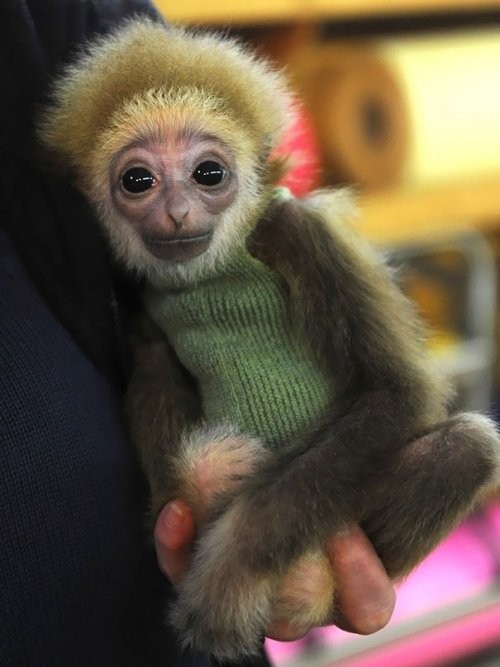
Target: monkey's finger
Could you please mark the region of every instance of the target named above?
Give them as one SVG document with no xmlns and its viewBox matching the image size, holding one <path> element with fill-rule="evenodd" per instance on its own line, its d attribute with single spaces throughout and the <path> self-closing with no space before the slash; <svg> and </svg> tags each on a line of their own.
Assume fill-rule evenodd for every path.
<svg viewBox="0 0 500 667">
<path fill-rule="evenodd" d="M 159 514 L 155 526 L 154 535 L 158 564 L 161 570 L 173 584 L 178 584 L 182 579 L 188 569 L 195 533 L 195 524 L 193 515 L 188 505 L 181 501 L 176 500 L 167 504 Z"/>
<path fill-rule="evenodd" d="M 335 580 L 333 569 L 329 561 L 323 553 L 314 551 L 305 553 L 298 559 L 281 579 L 275 593 L 272 603 L 271 621 L 267 628 L 267 635 L 281 641 L 289 641 L 298 639 L 306 634 L 312 628 L 324 624 L 331 614 L 334 602 Z"/>
<path fill-rule="evenodd" d="M 395 603 L 395 592 L 382 564 L 365 533 L 357 526 L 352 526 L 348 532 L 330 539 L 327 546 L 328 556 L 336 576 L 337 584 L 336 607 L 338 611 L 334 621 L 342 629 L 360 634 L 370 634 L 384 628 L 391 618 Z"/>
</svg>

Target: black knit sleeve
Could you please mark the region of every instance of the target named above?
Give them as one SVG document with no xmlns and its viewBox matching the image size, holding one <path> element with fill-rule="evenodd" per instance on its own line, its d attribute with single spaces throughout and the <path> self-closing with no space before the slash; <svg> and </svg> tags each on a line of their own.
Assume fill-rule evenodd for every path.
<svg viewBox="0 0 500 667">
<path fill-rule="evenodd" d="M 0 0 L 0 80 L 3 88 L 0 97 L 0 157 L 2 168 L 0 183 L 0 225 L 12 238 L 23 261 L 38 289 L 55 316 L 61 321 L 97 368 L 114 382 L 122 384 L 125 375 L 122 338 L 115 290 L 108 260 L 96 222 L 85 201 L 68 183 L 58 181 L 38 166 L 34 126 L 37 114 L 49 91 L 49 83 L 59 67 L 70 60 L 82 43 L 96 34 L 104 34 L 124 18 L 141 13 L 161 19 L 148 0 Z"/>
<path fill-rule="evenodd" d="M 2 0 L 0 4 L 0 69 L 3 92 L 0 102 L 1 119 L 0 150 L 29 156 L 33 142 L 32 131 L 34 114 L 46 95 L 49 80 L 61 65 L 69 60 L 81 44 L 95 34 L 105 33 L 121 20 L 135 14 L 145 14 L 159 19 L 159 15 L 148 0 L 42 0 Z"/>
<path fill-rule="evenodd" d="M 43 0 L 26 0 L 31 15 L 37 31 L 37 38 L 47 57 L 49 70 L 61 63 L 70 59 L 74 50 L 83 42 L 97 33 L 102 34 L 110 30 L 120 21 L 132 15 L 145 14 L 157 19 L 159 15 L 148 0 Z"/>
</svg>

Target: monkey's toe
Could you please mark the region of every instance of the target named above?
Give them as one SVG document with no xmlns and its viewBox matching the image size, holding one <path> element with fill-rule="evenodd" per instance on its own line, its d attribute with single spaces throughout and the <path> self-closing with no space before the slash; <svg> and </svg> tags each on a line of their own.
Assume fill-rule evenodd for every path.
<svg viewBox="0 0 500 667">
<path fill-rule="evenodd" d="M 229 620 L 220 615 L 216 618 L 214 613 L 205 614 L 201 611 L 186 610 L 178 604 L 173 607 L 170 616 L 170 622 L 177 631 L 184 648 L 208 654 L 220 660 L 235 661 L 258 654 L 262 646 L 264 634 L 263 630 L 257 632 L 249 628 L 241 621 Z M 213 606 L 217 607 L 217 601 Z"/>
</svg>

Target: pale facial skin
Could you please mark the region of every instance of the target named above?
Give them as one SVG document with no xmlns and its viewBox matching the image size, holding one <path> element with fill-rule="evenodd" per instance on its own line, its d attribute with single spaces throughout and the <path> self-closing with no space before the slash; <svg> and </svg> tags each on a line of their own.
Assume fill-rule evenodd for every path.
<svg viewBox="0 0 500 667">
<path fill-rule="evenodd" d="M 145 247 L 153 256 L 162 260 L 177 263 L 184 262 L 204 253 L 208 248 L 221 213 L 234 202 L 238 189 L 238 181 L 234 156 L 223 143 L 210 135 L 167 136 L 160 142 L 136 142 L 124 148 L 115 158 L 111 171 L 111 196 L 116 209 L 137 231 Z"/>
</svg>

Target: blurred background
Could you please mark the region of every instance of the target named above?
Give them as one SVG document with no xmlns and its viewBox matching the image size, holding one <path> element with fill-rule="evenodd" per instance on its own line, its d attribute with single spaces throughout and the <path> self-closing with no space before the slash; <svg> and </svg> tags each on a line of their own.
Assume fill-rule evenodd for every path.
<svg viewBox="0 0 500 667">
<path fill-rule="evenodd" d="M 500 0 L 257 0 L 234 2 L 219 0 L 155 0 L 169 21 L 214 27 L 236 34 L 285 69 L 297 96 L 295 121 L 281 150 L 291 154 L 293 167 L 285 183 L 299 196 L 320 185 L 351 186 L 359 199 L 359 230 L 383 249 L 400 268 L 404 288 L 415 301 L 432 330 L 429 343 L 433 354 L 457 385 L 457 406 L 500 415 L 500 319 L 497 296 L 500 270 Z M 465 522 L 400 586 L 395 614 L 388 628 L 371 637 L 357 637 L 332 628 L 316 630 L 301 641 L 288 644 L 267 642 L 273 664 L 289 667 L 377 667 L 500 666 L 500 497 L 491 497 Z"/>
</svg>

